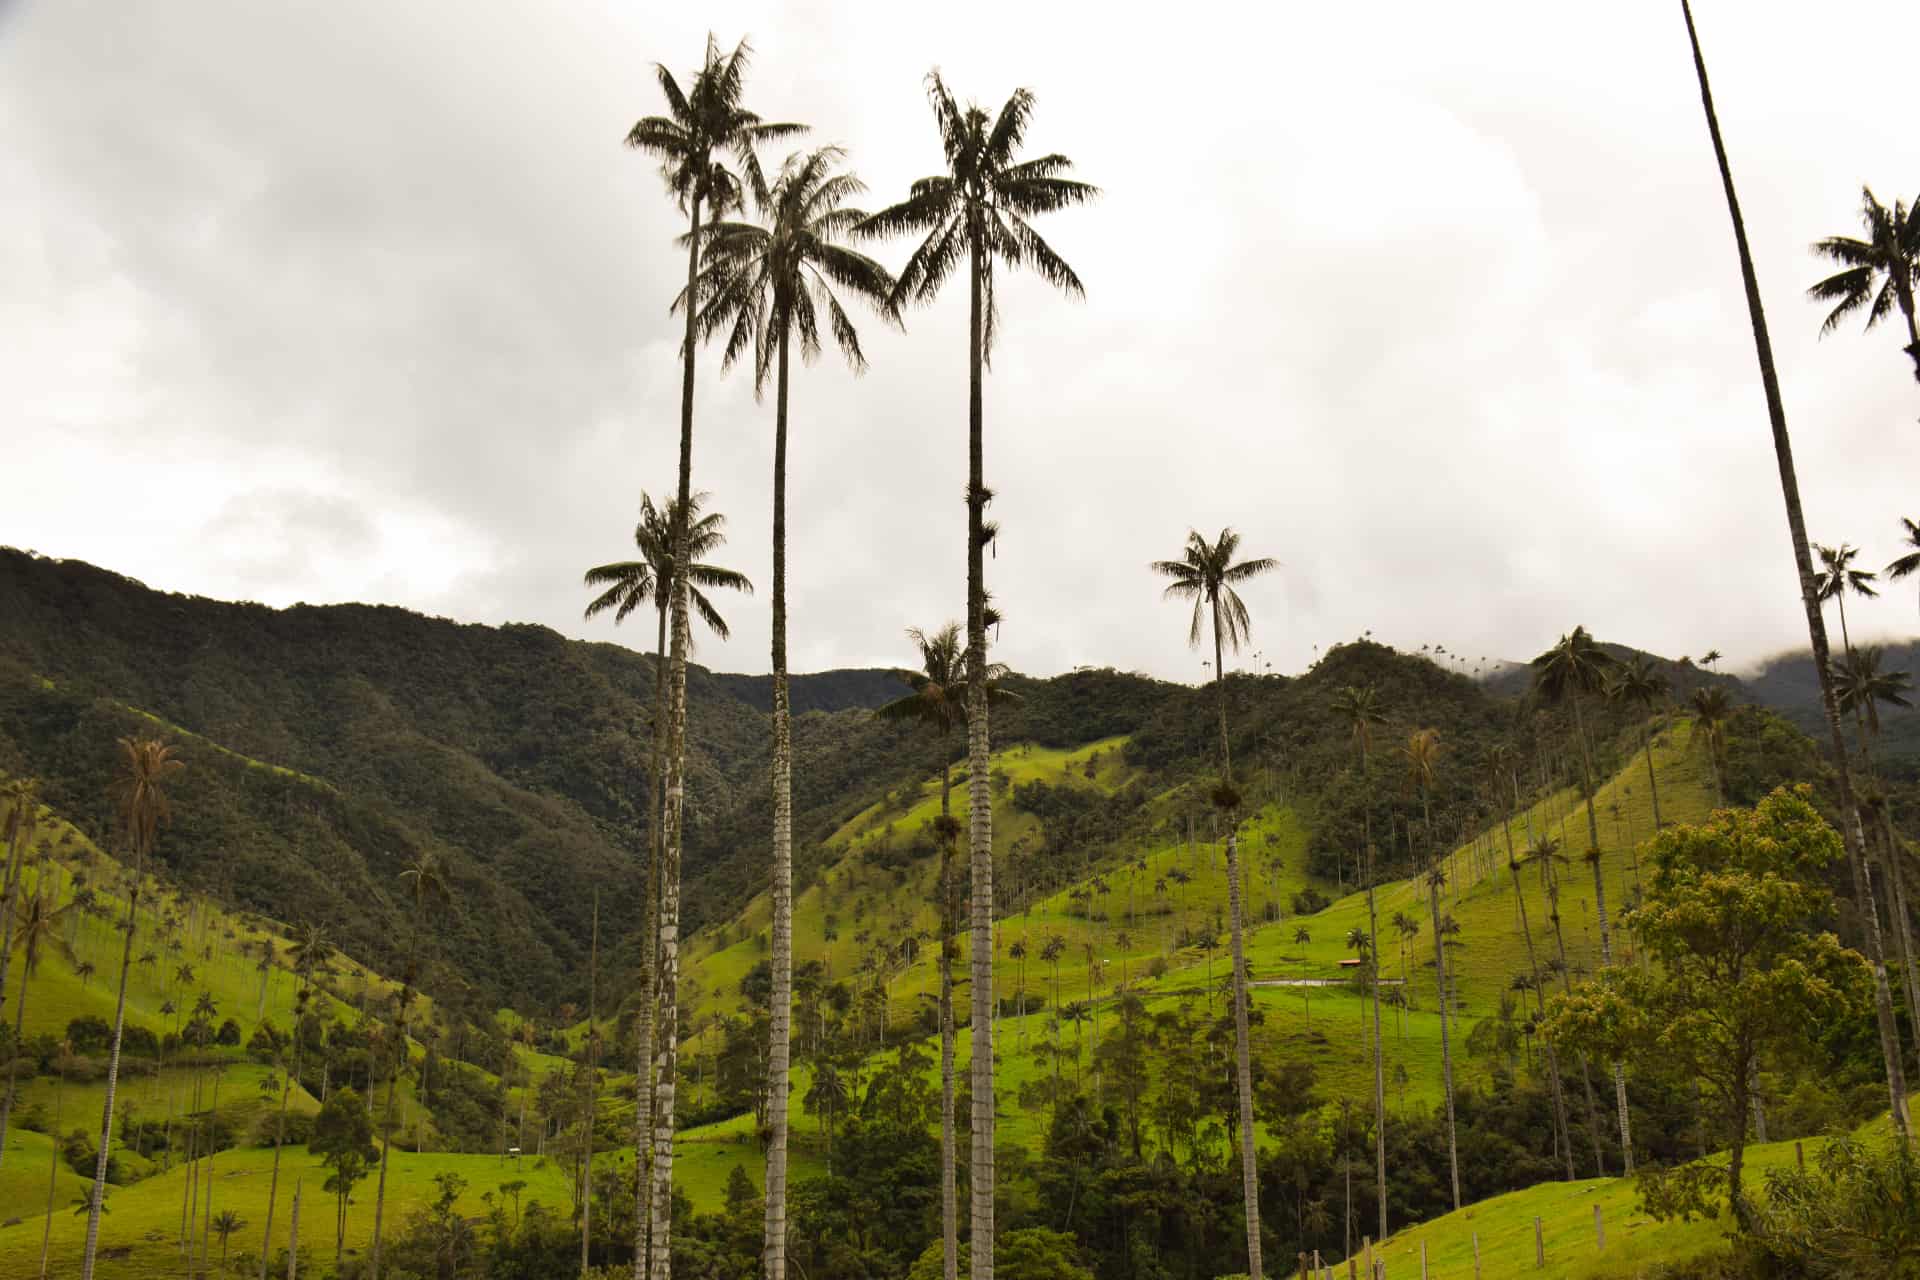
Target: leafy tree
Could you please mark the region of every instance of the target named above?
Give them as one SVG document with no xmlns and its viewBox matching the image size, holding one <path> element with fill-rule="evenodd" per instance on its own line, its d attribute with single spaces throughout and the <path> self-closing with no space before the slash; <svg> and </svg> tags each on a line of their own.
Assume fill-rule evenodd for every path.
<svg viewBox="0 0 1920 1280">
<path fill-rule="evenodd" d="M 748 184 L 765 227 L 739 221 L 715 222 L 700 284 L 698 328 L 703 337 L 728 329 L 722 367 L 751 352 L 757 396 L 772 379 L 775 389 L 772 642 L 773 816 L 769 1110 L 765 1199 L 765 1274 L 769 1280 L 785 1280 L 786 1260 L 787 1091 L 792 989 L 792 734 L 787 659 L 786 562 L 786 485 L 791 346 L 796 335 L 804 360 L 818 357 L 824 327 L 857 374 L 866 364 L 856 330 L 835 291 L 866 300 L 891 317 L 894 279 L 878 262 L 838 242 L 867 216 L 845 203 L 865 188 L 851 173 L 835 172 L 845 153 L 828 147 L 791 156 L 770 188 L 756 165 L 748 170 Z"/>
<path fill-rule="evenodd" d="M 1098 189 L 1065 176 L 1072 162 L 1058 153 L 1016 162 L 1036 102 L 1030 91 L 1017 89 L 994 117 L 975 104 L 959 105 L 936 71 L 926 79 L 947 171 L 915 181 L 906 199 L 862 222 L 861 231 L 879 236 L 911 234 L 923 237 L 894 284 L 890 303 L 930 302 L 965 257 L 969 285 L 968 550 L 967 670 L 986 670 L 987 597 L 983 554 L 993 535 L 983 515 L 990 496 L 983 476 L 983 378 L 995 338 L 994 264 L 1035 269 L 1045 281 L 1076 297 L 1084 293 L 1078 276 L 1032 227 L 1030 218 L 1086 203 Z M 971 1238 L 979 1248 L 971 1265 L 973 1280 L 992 1280 L 994 1249 L 993 915 L 989 710 L 983 681 L 968 688 L 969 788 L 969 857 L 972 875 L 972 1063 Z"/>
<path fill-rule="evenodd" d="M 1271 557 L 1234 561 L 1241 535 L 1226 527 L 1211 544 L 1197 530 L 1190 531 L 1182 559 L 1152 562 L 1151 570 L 1172 580 L 1164 591 L 1167 597 L 1194 601 L 1189 637 L 1190 646 L 1199 647 L 1204 620 L 1211 619 L 1221 758 L 1220 781 L 1212 796 L 1226 821 L 1225 853 L 1229 896 L 1230 933 L 1241 1158 L 1250 1277 L 1259 1280 L 1262 1274 L 1257 1162 L 1255 1149 L 1243 927 L 1237 833 L 1239 796 L 1233 787 L 1228 729 L 1224 659 L 1226 646 L 1237 653 L 1251 632 L 1250 616 L 1235 587 L 1279 567 Z"/>
<path fill-rule="evenodd" d="M 1657 835 L 1647 846 L 1652 869 L 1644 904 L 1630 912 L 1632 926 L 1655 962 L 1646 969 L 1612 969 L 1551 1005 L 1547 1029 L 1554 1038 L 1612 1058 L 1631 1058 L 1697 1078 L 1712 1090 L 1729 1155 L 1729 1200 L 1743 1228 L 1753 1221 L 1743 1186 L 1744 1152 L 1761 1061 L 1768 1055 L 1804 1053 L 1814 1031 L 1863 1006 L 1867 975 L 1861 960 L 1826 929 L 1834 902 L 1819 877 L 1842 854 L 1839 839 L 1810 803 L 1808 788 L 1795 791 L 1777 790 L 1752 810 L 1718 810 L 1701 826 L 1679 826 Z"/>
<path fill-rule="evenodd" d="M 1775 1274 L 1850 1280 L 1898 1280 L 1912 1271 L 1912 1260 L 1920 1255 L 1920 1169 L 1910 1145 L 1896 1141 L 1873 1144 L 1839 1135 L 1819 1148 L 1809 1169 L 1784 1168 L 1768 1173 L 1766 1197 L 1754 1205 L 1755 1229 L 1747 1244 L 1771 1263 Z"/>
<path fill-rule="evenodd" d="M 726 54 L 710 34 L 702 63 L 685 92 L 664 65 L 655 68 L 669 114 L 642 118 L 629 132 L 626 145 L 659 160 L 661 177 L 688 218 L 686 286 L 681 298 L 685 319 L 677 486 L 671 543 L 675 566 L 691 565 L 693 411 L 697 341 L 697 282 L 710 235 L 703 233 L 703 211 L 717 218 L 741 205 L 742 181 L 724 162 L 730 155 L 750 178 L 759 173 L 755 145 L 800 133 L 802 125 L 768 123 L 743 105 L 745 75 L 752 52 L 744 40 Z M 677 1069 L 680 876 L 686 761 L 686 666 L 690 642 L 688 573 L 674 572 L 669 588 L 671 623 L 665 788 L 659 873 L 658 1018 L 652 1134 L 637 1145 L 641 1176 L 651 1187 L 650 1203 L 638 1226 L 648 1257 L 642 1273 L 664 1280 L 671 1275 L 672 1141 Z"/>
<path fill-rule="evenodd" d="M 123 835 L 133 860 L 129 882 L 123 948 L 97 1158 L 91 1194 L 81 1280 L 92 1280 L 97 1251 L 99 1220 L 107 1179 L 128 982 L 131 968 L 139 902 L 146 875 L 146 861 L 156 841 L 159 827 L 172 817 L 166 787 L 185 765 L 173 756 L 172 747 L 156 739 L 120 738 L 123 771 L 112 785 Z"/>
<path fill-rule="evenodd" d="M 370 1174 L 381 1153 L 373 1144 L 373 1125 L 366 1103 L 356 1091 L 346 1086 L 332 1090 L 316 1117 L 308 1146 L 310 1151 L 321 1156 L 323 1165 L 332 1171 L 323 1188 L 336 1196 L 336 1267 L 343 1253 L 346 1218 L 353 1187 Z"/>
<path fill-rule="evenodd" d="M 1920 199 L 1913 207 L 1896 200 L 1891 211 L 1881 204 L 1870 189 L 1863 186 L 1861 216 L 1866 238 L 1831 237 L 1815 242 L 1813 252 L 1840 265 L 1842 269 L 1808 288 L 1812 299 L 1835 304 L 1821 327 L 1822 336 L 1836 328 L 1850 314 L 1864 310 L 1869 331 L 1897 307 L 1906 323 L 1909 342 L 1905 350 L 1914 363 L 1916 380 L 1920 380 L 1920 328 L 1916 328 L 1915 291 L 1920 285 Z"/>
<path fill-rule="evenodd" d="M 1904 1136 L 1908 1130 L 1908 1106 L 1899 1035 L 1886 973 L 1885 952 L 1871 886 L 1865 868 L 1864 831 L 1856 799 L 1830 669 L 1830 652 L 1807 535 L 1788 429 L 1755 269 L 1715 109 L 1703 56 L 1688 0 L 1681 0 L 1707 124 L 1732 225 L 1767 408 L 1791 542 L 1833 760 L 1845 844 L 1855 896 L 1866 930 L 1884 1067 L 1895 1125 Z"/>
</svg>

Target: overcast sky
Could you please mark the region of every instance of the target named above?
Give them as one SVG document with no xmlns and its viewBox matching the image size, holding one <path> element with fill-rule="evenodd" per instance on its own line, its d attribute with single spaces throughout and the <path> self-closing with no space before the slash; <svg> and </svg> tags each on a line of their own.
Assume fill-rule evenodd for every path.
<svg viewBox="0 0 1920 1280">
<path fill-rule="evenodd" d="M 1007 615 L 999 657 L 1038 674 L 1092 662 L 1193 680 L 1205 673 L 1145 562 L 1177 553 L 1188 527 L 1233 526 L 1285 568 L 1246 590 L 1260 662 L 1295 671 L 1340 637 L 1525 659 L 1571 625 L 1664 653 L 1756 658 L 1805 639 L 1739 276 L 1676 2 L 1581 6 L 1520 3 L 1111 7 L 976 3 L 959 23 L 893 4 L 656 3 L 29 0 L 0 6 L 0 413 L 7 462 L 0 542 L 99 563 L 161 588 L 272 603 L 380 600 L 473 622 L 539 621 L 568 634 L 650 647 L 651 626 L 582 622 L 582 569 L 626 554 L 640 491 L 672 489 L 678 414 L 678 214 L 648 161 L 619 145 L 633 120 L 662 109 L 651 63 L 690 74 L 707 31 L 754 42 L 749 105 L 847 147 L 877 206 L 940 164 L 921 77 L 937 65 L 957 92 L 995 108 L 1016 85 L 1039 94 L 1030 150 L 1067 152 L 1104 198 L 1041 227 L 1088 284 L 1084 303 L 1011 279 L 986 404 L 988 476 L 1002 533 L 989 581 Z M 1906 0 L 1832 7 L 1700 0 L 1698 16 L 1772 325 L 1813 537 L 1862 543 L 1875 567 L 1895 555 L 1900 515 L 1920 517 L 1920 398 L 1894 325 L 1819 338 L 1809 241 L 1855 230 L 1862 182 L 1888 202 L 1920 193 L 1910 80 L 1888 72 L 1860 33 L 1911 34 Z M 904 659 L 903 627 L 960 617 L 964 605 L 965 292 L 956 287 L 894 334 L 866 319 L 867 375 L 827 358 L 794 377 L 789 494 L 792 662 L 796 671 Z M 761 593 L 725 604 L 735 639 L 700 642 L 700 660 L 734 671 L 767 669 L 772 408 L 707 351 L 699 375 L 694 469 L 734 534 L 721 560 L 754 576 Z M 1906 587 L 1852 616 L 1864 630 L 1912 630 L 1915 603 Z"/>
</svg>

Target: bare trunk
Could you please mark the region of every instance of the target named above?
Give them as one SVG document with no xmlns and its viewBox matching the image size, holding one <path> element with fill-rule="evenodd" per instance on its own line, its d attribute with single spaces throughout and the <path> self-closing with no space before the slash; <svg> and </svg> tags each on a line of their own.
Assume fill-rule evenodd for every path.
<svg viewBox="0 0 1920 1280">
<path fill-rule="evenodd" d="M 50 1239 L 61 1147 L 56 1141 L 50 1148 L 47 1203 L 39 1268 L 39 1280 L 46 1280 L 50 1248 Z M 55 1080 L 55 1109 L 53 1133 L 57 1134 L 60 1130 L 62 1076 L 56 1073 Z"/>
<path fill-rule="evenodd" d="M 658 963 L 659 878 L 663 832 L 663 775 L 667 746 L 667 629 L 668 607 L 656 583 L 657 643 L 655 653 L 654 746 L 649 821 L 649 856 L 644 872 L 646 879 L 643 931 L 644 959 L 638 979 L 636 1026 L 636 1194 L 634 1280 L 648 1280 L 651 1273 L 653 1123 L 655 1082 L 652 1070 L 656 1015 L 655 980 Z M 531 1071 L 526 1088 L 531 1090 Z M 523 1131 L 525 1098 L 523 1091 Z"/>
<path fill-rule="evenodd" d="M 1617 1059 L 1611 1065 L 1623 1159 L 1623 1174 L 1632 1177 L 1635 1168 L 1631 1136 L 1630 1119 L 1623 1066 Z M 1596 857 L 1591 860 L 1595 887 L 1595 900 L 1603 968 L 1612 968 L 1613 961 L 1603 873 L 1600 859 Z"/>
<path fill-rule="evenodd" d="M 589 977 L 590 981 L 589 1014 L 586 1042 L 586 1099 L 581 1197 L 582 1216 L 581 1235 L 581 1272 L 585 1275 L 590 1265 L 592 1178 L 598 1088 L 597 1065 L 597 972 L 598 890 L 593 894 Z"/>
<path fill-rule="evenodd" d="M 953 935 L 957 927 L 953 859 L 956 832 L 950 825 L 951 778 L 949 765 L 943 753 L 941 787 L 942 838 L 939 875 L 940 963 L 939 1011 L 941 1040 L 941 1152 L 942 1272 L 944 1280 L 958 1280 L 958 1224 L 955 1123 L 955 1032 L 952 994 Z"/>
<path fill-rule="evenodd" d="M 1733 228 L 1765 396 L 1798 579 L 1832 752 L 1845 841 L 1855 890 L 1868 937 L 1868 956 L 1874 975 L 1876 1009 L 1894 1124 L 1903 1137 L 1909 1131 L 1906 1086 L 1878 916 L 1866 873 L 1863 830 L 1841 728 L 1831 671 L 1829 648 L 1806 533 L 1791 446 L 1758 284 L 1689 4 L 1682 0 L 1702 101 Z"/>
<path fill-rule="evenodd" d="M 97 1252 L 99 1226 L 104 1199 L 123 1035 L 127 992 L 137 921 L 137 905 L 144 877 L 144 848 L 137 854 L 128 899 L 125 935 L 107 1077 L 100 1139 L 93 1182 L 90 1193 L 81 1280 L 92 1280 Z"/>
<path fill-rule="evenodd" d="M 789 384 L 789 332 L 783 324 L 779 337 L 773 504 L 773 586 L 771 651 L 773 680 L 773 841 L 771 879 L 771 997 L 769 1027 L 768 1122 L 770 1131 L 765 1170 L 764 1280 L 786 1280 L 786 1202 L 792 958 L 791 771 L 791 733 L 786 642 L 786 469 Z"/>
<path fill-rule="evenodd" d="M 1655 831 L 1659 831 L 1663 824 L 1661 816 L 1656 772 L 1651 751 L 1651 734 L 1643 723 L 1642 730 L 1643 748 L 1647 767 Z"/>
<path fill-rule="evenodd" d="M 969 854 L 971 877 L 971 1136 L 970 1273 L 972 1280 L 993 1280 L 995 1225 L 995 1117 L 992 982 L 994 908 L 989 714 L 985 679 L 969 679 L 967 691 Z M 976 214 L 970 213 L 969 240 L 970 301 L 967 661 L 969 672 L 983 674 L 986 669 L 984 557 L 983 396 L 983 342 L 981 233 Z"/>
<path fill-rule="evenodd" d="M 1449 1035 L 1450 1013 L 1446 976 L 1446 963 L 1440 913 L 1438 864 L 1437 859 L 1428 878 L 1430 909 L 1435 946 L 1445 1104 L 1452 1201 L 1453 1208 L 1457 1211 L 1462 1205 L 1458 1163 L 1455 1106 Z M 1430 814 L 1426 820 L 1431 840 Z"/>
<path fill-rule="evenodd" d="M 297 1182 L 292 1205 L 288 1251 L 288 1280 L 297 1280 L 299 1225 L 299 1214 L 303 1183 Z"/>
<path fill-rule="evenodd" d="M 294 1028 L 295 1059 L 292 1073 L 284 1084 L 276 1127 L 274 1151 L 268 1203 L 265 1220 L 259 1280 L 266 1280 L 277 1194 L 277 1187 L 281 1155 L 285 1137 L 286 1118 L 291 1091 L 298 1084 L 300 1036 L 297 1013 Z"/>
<path fill-rule="evenodd" d="M 1376 970 L 1373 986 L 1373 1055 L 1376 1120 L 1376 1167 L 1379 1239 L 1385 1240 L 1388 1235 L 1388 1222 L 1384 1110 L 1384 1080 L 1382 1030 L 1380 1007 L 1379 978 Z M 1366 861 L 1369 925 L 1377 949 L 1378 929 L 1374 882 L 1377 878 L 1368 819 Z"/>
<path fill-rule="evenodd" d="M 653 1132 L 650 1267 L 653 1280 L 671 1280 L 671 1200 L 677 1065 L 680 862 L 683 830 L 686 757 L 686 667 L 690 635 L 689 528 L 694 388 L 696 353 L 696 283 L 701 251 L 700 197 L 691 202 L 676 512 L 672 530 L 674 570 L 670 596 L 671 624 L 667 752 L 660 866 L 659 958 Z"/>
</svg>

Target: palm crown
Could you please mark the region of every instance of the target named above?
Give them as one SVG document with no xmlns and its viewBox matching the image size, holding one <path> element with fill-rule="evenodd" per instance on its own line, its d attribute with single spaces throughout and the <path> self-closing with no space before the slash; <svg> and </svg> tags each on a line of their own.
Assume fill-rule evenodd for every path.
<svg viewBox="0 0 1920 1280">
<path fill-rule="evenodd" d="M 1626 663 L 1616 665 L 1607 687 L 1609 695 L 1626 702 L 1637 702 L 1648 709 L 1669 691 L 1669 679 L 1644 654 L 1636 654 Z"/>
<path fill-rule="evenodd" d="M 923 237 L 893 287 L 891 303 L 930 301 L 971 251 L 978 265 L 981 294 L 981 358 L 989 364 L 996 326 L 993 262 L 999 260 L 1014 268 L 1030 268 L 1054 286 L 1076 297 L 1085 295 L 1080 278 L 1031 226 L 1030 218 L 1090 202 L 1099 192 L 1095 186 L 1065 177 L 1073 162 L 1057 152 L 1017 163 L 1014 158 L 1023 142 L 1036 99 L 1029 89 L 1016 89 L 994 117 L 976 104 L 959 105 L 936 71 L 928 76 L 927 86 L 948 168 L 946 172 L 914 181 L 907 199 L 866 219 L 859 227 L 864 233 L 882 236 L 913 234 Z"/>
<path fill-rule="evenodd" d="M 1165 597 L 1195 601 L 1189 635 L 1189 646 L 1200 646 L 1204 619 L 1209 606 L 1218 606 L 1220 640 L 1236 653 L 1250 633 L 1250 617 L 1234 586 L 1278 567 L 1278 560 L 1264 557 L 1233 563 L 1242 536 L 1228 527 L 1211 544 L 1197 531 L 1190 531 L 1182 560 L 1151 561 L 1150 569 L 1173 580 L 1165 589 Z"/>
<path fill-rule="evenodd" d="M 1822 600 L 1836 599 L 1848 594 L 1871 598 L 1879 595 L 1873 584 L 1878 576 L 1874 571 L 1855 569 L 1852 564 L 1860 550 L 1850 544 L 1842 543 L 1838 548 L 1816 544 L 1815 550 L 1822 564 L 1822 570 L 1817 576 L 1818 597 Z"/>
<path fill-rule="evenodd" d="M 891 319 L 894 278 L 881 264 L 839 242 L 867 217 L 845 202 L 866 189 L 854 175 L 835 171 L 845 153 L 835 146 L 790 156 L 770 189 L 754 167 L 746 178 L 764 226 L 738 221 L 716 223 L 711 229 L 706 265 L 697 286 L 701 302 L 697 324 L 702 338 L 727 329 L 723 368 L 752 351 L 757 392 L 766 385 L 781 338 L 792 332 L 799 337 L 803 359 L 812 360 L 820 353 L 823 324 L 856 372 L 867 366 L 856 331 L 835 289 L 869 300 Z"/>
<path fill-rule="evenodd" d="M 1833 330 L 1849 315 L 1864 310 L 1868 330 L 1898 307 L 1907 323 L 1911 345 L 1908 350 L 1916 365 L 1916 377 L 1920 379 L 1920 335 L 1915 328 L 1915 292 L 1920 283 L 1920 198 L 1912 207 L 1896 200 L 1891 210 L 1880 203 L 1869 188 L 1863 188 L 1861 214 L 1865 238 L 1831 237 L 1815 242 L 1813 252 L 1840 265 L 1841 270 L 1809 287 L 1809 297 L 1835 304 L 1822 325 L 1822 335 Z"/>
<path fill-rule="evenodd" d="M 1371 685 L 1357 686 L 1345 686 L 1335 694 L 1331 707 L 1336 715 L 1350 726 L 1352 739 L 1357 749 L 1364 754 L 1371 748 L 1373 726 L 1384 723 L 1384 716 L 1378 708 L 1376 689 Z"/>
<path fill-rule="evenodd" d="M 1604 686 L 1607 677 L 1617 661 L 1597 644 L 1583 626 L 1576 626 L 1571 633 L 1562 636 L 1554 647 L 1533 659 L 1535 688 L 1547 702 L 1559 702 L 1566 696 L 1599 692 Z"/>
<path fill-rule="evenodd" d="M 583 577 L 586 586 L 605 588 L 586 608 L 585 617 L 592 618 L 612 608 L 617 623 L 646 603 L 659 607 L 667 596 L 672 579 L 673 553 L 673 526 L 678 504 L 673 499 L 660 506 L 643 492 L 640 519 L 634 528 L 634 541 L 642 556 L 637 560 L 616 562 L 589 569 Z M 701 507 L 710 495 L 699 491 L 692 496 L 687 534 L 691 566 L 689 577 L 691 604 L 712 631 L 723 641 L 731 635 L 727 624 L 701 588 L 738 590 L 751 595 L 754 586 L 743 574 L 706 563 L 698 559 L 725 544 L 725 516 L 718 512 L 701 515 Z"/>
<path fill-rule="evenodd" d="M 642 118 L 631 127 L 625 145 L 659 159 L 661 178 L 682 207 L 704 203 L 717 215 L 741 205 L 742 177 L 726 166 L 723 157 L 731 156 L 752 182 L 759 176 L 755 144 L 799 134 L 806 126 L 788 123 L 767 123 L 742 105 L 745 75 L 751 56 L 751 47 L 744 39 L 729 53 L 723 54 L 715 38 L 709 34 L 702 66 L 684 92 L 667 67 L 656 64 L 656 78 L 668 105 L 668 115 Z"/>
<path fill-rule="evenodd" d="M 918 627 L 908 629 L 907 634 L 921 654 L 921 671 L 898 670 L 896 674 L 913 692 L 876 708 L 875 714 L 886 719 L 919 721 L 943 732 L 965 725 L 968 687 L 966 653 L 959 624 L 949 623 L 929 634 Z M 1010 671 L 1004 664 L 990 663 L 986 669 L 988 701 L 998 704 L 1014 696 L 999 686 Z"/>
<path fill-rule="evenodd" d="M 1912 549 L 1888 564 L 1885 570 L 1891 580 L 1902 580 L 1920 570 L 1920 523 L 1903 517 L 1904 545 Z"/>
<path fill-rule="evenodd" d="M 1913 705 L 1906 695 L 1913 690 L 1908 672 L 1881 670 L 1882 650 L 1877 646 L 1866 646 L 1842 658 L 1832 669 L 1840 711 L 1855 713 L 1863 719 L 1869 731 L 1877 737 L 1880 730 L 1879 704 L 1902 707 Z"/>
</svg>

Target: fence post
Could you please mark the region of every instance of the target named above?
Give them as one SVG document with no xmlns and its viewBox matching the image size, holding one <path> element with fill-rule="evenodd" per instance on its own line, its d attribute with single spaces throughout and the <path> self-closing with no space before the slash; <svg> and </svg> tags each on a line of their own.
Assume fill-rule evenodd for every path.
<svg viewBox="0 0 1920 1280">
<path fill-rule="evenodd" d="M 1541 1217 L 1535 1216 L 1534 1225 L 1536 1248 L 1536 1268 L 1544 1268 L 1545 1263 L 1544 1246 Z"/>
<path fill-rule="evenodd" d="M 1802 1144 L 1799 1140 L 1795 1140 L 1795 1148 L 1796 1164 L 1798 1172 L 1804 1174 L 1805 1170 L 1804 1155 Z"/>
<path fill-rule="evenodd" d="M 1427 1242 L 1423 1239 L 1421 1243 L 1421 1280 L 1428 1280 L 1428 1247 Z"/>
<path fill-rule="evenodd" d="M 1480 1251 L 1477 1230 L 1472 1235 L 1475 1280 L 1481 1280 L 1481 1270 Z"/>
<path fill-rule="evenodd" d="M 1604 1251 L 1605 1241 L 1602 1208 L 1598 1202 L 1593 1205 L 1594 1223 L 1596 1234 L 1596 1246 L 1599 1251 Z"/>
</svg>

